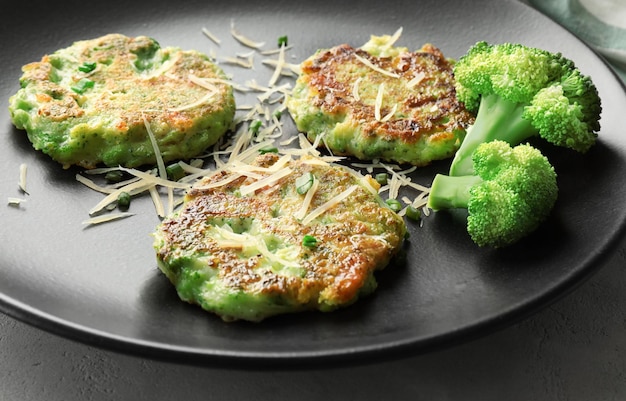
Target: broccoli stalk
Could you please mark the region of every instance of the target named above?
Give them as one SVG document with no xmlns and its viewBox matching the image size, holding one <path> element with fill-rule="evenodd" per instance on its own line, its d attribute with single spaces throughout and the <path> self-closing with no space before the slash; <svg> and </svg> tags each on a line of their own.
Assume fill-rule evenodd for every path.
<svg viewBox="0 0 626 401">
<path fill-rule="evenodd" d="M 557 200 L 558 190 L 555 170 L 546 157 L 537 149 L 527 144 L 512 147 L 501 139 L 480 144 L 472 154 L 473 168 L 474 174 L 462 176 L 435 175 L 428 199 L 428 207 L 436 211 L 448 209 L 467 209 L 467 231 L 474 242 L 480 246 L 490 246 L 496 248 L 513 244 L 533 231 L 547 218 Z"/>
<path fill-rule="evenodd" d="M 472 174 L 472 153 L 482 143 L 501 139 L 512 145 L 517 145 L 535 136 L 539 136 L 555 145 L 569 148 L 581 152 L 586 152 L 595 142 L 600 125 L 601 102 L 596 88 L 590 78 L 581 74 L 572 61 L 558 54 L 517 44 L 490 45 L 485 42 L 477 42 L 455 65 L 455 73 L 457 97 L 471 111 L 477 112 L 475 122 L 470 126 L 464 139 L 452 162 L 449 174 L 455 176 Z"/>
</svg>

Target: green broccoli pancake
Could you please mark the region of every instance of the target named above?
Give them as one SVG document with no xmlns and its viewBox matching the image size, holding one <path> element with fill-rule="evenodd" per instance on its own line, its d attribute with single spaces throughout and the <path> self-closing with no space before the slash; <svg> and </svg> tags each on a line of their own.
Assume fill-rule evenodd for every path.
<svg viewBox="0 0 626 401">
<path fill-rule="evenodd" d="M 312 157 L 296 159 L 269 153 L 258 157 L 254 164 L 222 170 L 202 180 L 187 193 L 182 207 L 158 226 L 154 234 L 158 266 L 174 285 L 181 299 L 218 315 L 225 321 L 239 320 L 258 321 L 274 315 L 310 310 L 331 311 L 350 304 L 376 289 L 375 271 L 385 267 L 400 248 L 406 233 L 405 222 L 381 200 L 377 193 L 377 182 L 371 178 Z"/>
<path fill-rule="evenodd" d="M 321 135 L 320 146 L 326 146 L 334 153 L 340 155 L 351 155 L 364 160 L 380 159 L 419 166 L 427 165 L 432 161 L 451 157 L 458 148 L 465 135 L 466 129 L 473 121 L 473 117 L 456 98 L 452 65 L 452 61 L 445 58 L 439 49 L 429 44 L 424 45 L 418 52 L 409 52 L 407 48 L 391 46 L 389 36 L 373 37 L 363 47 L 356 49 L 346 44 L 319 51 L 301 64 L 301 71 L 293 91 L 287 102 L 287 107 L 299 130 L 305 133 L 312 142 Z"/>
<path fill-rule="evenodd" d="M 17 128 L 25 130 L 35 149 L 43 151 L 66 168 L 73 165 L 91 169 L 98 165 L 134 167 L 156 163 L 152 134 L 164 161 L 186 159 L 196 156 L 218 140 L 230 128 L 235 112 L 235 102 L 232 88 L 225 75 L 206 55 L 193 50 L 186 51 L 172 47 L 161 48 L 155 40 L 145 36 L 127 37 L 120 34 L 111 34 L 99 38 L 76 42 L 69 47 L 59 50 L 23 67 L 23 74 L 20 80 L 21 88 L 9 101 L 9 109 L 12 121 Z"/>
</svg>

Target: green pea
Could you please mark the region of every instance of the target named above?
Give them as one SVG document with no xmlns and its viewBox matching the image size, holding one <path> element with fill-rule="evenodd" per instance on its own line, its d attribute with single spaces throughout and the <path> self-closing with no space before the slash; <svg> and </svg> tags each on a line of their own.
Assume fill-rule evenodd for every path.
<svg viewBox="0 0 626 401">
<path fill-rule="evenodd" d="M 124 174 L 122 171 L 118 170 L 113 170 L 106 173 L 104 179 L 109 183 L 117 183 L 121 182 L 124 178 Z"/>
<path fill-rule="evenodd" d="M 131 197 L 129 193 L 127 192 L 121 192 L 118 196 L 117 201 L 117 205 L 120 210 L 125 211 L 129 209 L 131 201 Z"/>
<path fill-rule="evenodd" d="M 406 211 L 406 217 L 413 220 L 420 220 L 421 218 L 421 211 L 418 209 L 412 206 L 409 206 Z"/>
</svg>

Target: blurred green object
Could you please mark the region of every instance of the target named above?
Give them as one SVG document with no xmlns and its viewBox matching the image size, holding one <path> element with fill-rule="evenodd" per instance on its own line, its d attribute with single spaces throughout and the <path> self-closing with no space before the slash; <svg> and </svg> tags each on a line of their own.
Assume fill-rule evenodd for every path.
<svg viewBox="0 0 626 401">
<path fill-rule="evenodd" d="M 626 1 L 622 0 L 528 0 L 529 4 L 554 20 L 575 34 L 591 46 L 609 62 L 625 83 L 626 81 Z"/>
</svg>

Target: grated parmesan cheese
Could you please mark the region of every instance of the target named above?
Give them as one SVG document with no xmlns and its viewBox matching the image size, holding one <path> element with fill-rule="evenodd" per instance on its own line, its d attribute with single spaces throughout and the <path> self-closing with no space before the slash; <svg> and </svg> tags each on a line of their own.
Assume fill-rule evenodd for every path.
<svg viewBox="0 0 626 401">
<path fill-rule="evenodd" d="M 400 27 L 389 39 L 382 48 L 386 50 L 390 49 L 397 41 L 401 36 L 403 31 L 403 27 Z"/>
<path fill-rule="evenodd" d="M 313 199 L 319 187 L 319 181 L 313 176 L 313 183 L 310 189 L 307 191 L 300 208 L 294 215 L 295 219 L 302 220 L 305 216 L 309 209 Z"/>
<path fill-rule="evenodd" d="M 292 82 L 278 84 L 281 77 L 294 78 L 300 73 L 300 65 L 287 62 L 287 51 L 293 47 L 282 45 L 278 49 L 260 50 L 266 43 L 249 39 L 235 28 L 235 23 L 231 20 L 230 33 L 236 41 L 252 50 L 236 54 L 232 57 L 219 57 L 220 62 L 250 69 L 254 68 L 254 57 L 257 52 L 264 56 L 278 56 L 261 60 L 261 64 L 274 68 L 266 85 L 260 85 L 253 79 L 239 85 L 230 79 L 204 78 L 189 74 L 187 80 L 206 89 L 208 93 L 192 103 L 169 109 L 173 111 L 183 111 L 211 101 L 212 97 L 220 91 L 220 85 L 228 85 L 240 93 L 256 92 L 256 103 L 238 105 L 239 112 L 232 125 L 234 135 L 220 139 L 211 151 L 193 163 L 178 162 L 187 175 L 176 183 L 168 179 L 156 139 L 147 118 L 143 115 L 144 123 L 156 155 L 157 167 L 148 172 L 135 169 L 120 169 L 132 175 L 131 179 L 115 184 L 101 185 L 81 175 L 76 176 L 77 180 L 91 189 L 107 195 L 90 211 L 90 215 L 113 209 L 119 193 L 125 191 L 132 195 L 147 192 L 152 199 L 157 216 L 164 218 L 185 200 L 177 191 L 211 189 L 226 185 L 240 178 L 247 178 L 251 183 L 240 188 L 242 196 L 250 195 L 262 188 L 274 185 L 292 172 L 288 165 L 294 157 L 300 157 L 303 162 L 314 164 L 334 163 L 345 159 L 333 155 L 326 145 L 323 135 L 318 135 L 312 143 L 302 132 L 281 141 L 278 150 L 282 157 L 270 167 L 266 168 L 252 164 L 262 149 L 277 147 L 275 141 L 283 136 L 283 124 L 276 115 L 287 110 L 284 101 L 292 89 Z M 415 169 L 402 170 L 399 166 L 383 164 L 376 160 L 369 164 L 353 165 L 369 172 L 381 168 L 392 174 L 389 184 L 383 187 L 375 186 L 365 177 L 363 181 L 371 192 L 380 194 L 386 191 L 389 198 L 398 198 L 401 187 L 419 191 L 416 197 L 403 196 L 402 201 L 407 205 L 426 208 L 428 188 L 412 182 L 407 175 Z M 320 185 L 318 180 L 314 179 L 312 186 L 303 197 L 302 204 L 294 216 L 304 224 L 308 224 L 349 196 L 358 187 L 354 185 L 313 210 L 310 210 Z M 219 246 L 232 249 L 255 247 L 265 256 L 280 263 L 288 262 L 268 250 L 264 244 L 231 232 L 220 239 Z M 393 118 L 398 106 L 394 104 L 386 115 L 382 115 L 385 92 L 385 85 L 380 84 L 375 103 L 375 116 L 377 121 L 386 122 Z M 366 58 L 356 55 L 357 59 L 368 68 L 390 77 L 399 78 L 398 74 L 385 70 Z M 119 219 L 131 214 L 124 213 L 94 217 L 84 223 L 91 224 Z M 218 181 L 203 184 L 202 179 L 220 172 L 230 172 L 227 177 Z M 419 85 L 426 75 L 419 73 L 405 84 L 410 88 Z M 399 28 L 383 46 L 390 48 L 401 36 L 403 28 Z M 356 101 L 360 100 L 359 88 L 363 78 L 359 77 L 352 86 L 352 94 Z M 217 45 L 221 45 L 221 40 L 206 28 L 202 28 L 203 34 Z M 85 174 L 102 174 L 119 168 L 87 170 Z M 181 80 L 169 72 L 171 63 L 156 72 Z M 213 158 L 212 167 L 203 167 L 205 158 Z M 329 155 L 323 155 L 319 149 L 322 144 L 327 148 Z M 251 123 L 263 122 L 258 129 L 250 129 Z M 167 204 L 162 199 L 162 190 L 166 190 Z M 294 147 L 284 148 L 295 143 Z"/>
<path fill-rule="evenodd" d="M 379 120 L 382 122 L 386 122 L 388 121 L 394 116 L 397 109 L 397 104 L 394 104 L 390 112 Z"/>
<path fill-rule="evenodd" d="M 269 86 L 271 87 L 275 85 L 282 73 L 285 66 L 285 47 L 281 45 L 278 55 L 278 59 L 276 63 L 274 72 L 269 81 Z"/>
<path fill-rule="evenodd" d="M 411 80 L 407 82 L 407 87 L 410 89 L 418 85 L 424 80 L 425 76 L 425 74 L 421 72 L 416 75 Z"/>
<path fill-rule="evenodd" d="M 19 206 L 21 203 L 26 202 L 26 199 L 22 198 L 12 197 L 8 197 L 8 202 L 7 204 L 11 206 Z"/>
<path fill-rule="evenodd" d="M 243 45 L 254 49 L 258 49 L 264 46 L 266 42 L 258 42 L 254 41 L 240 33 L 235 27 L 234 21 L 231 20 L 231 25 L 230 32 L 233 37 L 239 42 Z"/>
<path fill-rule="evenodd" d="M 19 173 L 20 171 L 19 177 L 18 186 L 21 192 L 25 193 L 23 194 L 28 194 L 28 192 L 26 188 L 27 170 L 27 165 L 26 163 L 22 163 L 19 167 Z"/>
<path fill-rule="evenodd" d="M 375 118 L 377 121 L 381 121 L 381 111 L 384 93 L 384 83 L 383 83 L 379 85 L 377 94 L 375 102 Z"/>
<path fill-rule="evenodd" d="M 359 86 L 362 79 L 362 77 L 359 77 L 354 83 L 352 87 L 352 94 L 355 101 L 360 101 Z"/>
<path fill-rule="evenodd" d="M 207 29 L 208 28 L 204 27 L 203 26 L 202 31 L 204 34 L 206 36 L 212 41 L 219 46 L 221 44 L 221 40 Z"/>
<path fill-rule="evenodd" d="M 147 190 L 155 184 L 147 182 L 143 180 L 141 180 L 120 188 L 112 192 L 105 197 L 96 205 L 89 210 L 89 215 L 94 215 L 104 210 L 108 206 L 113 203 L 117 201 L 119 195 L 123 192 L 128 192 L 131 196 L 135 194 L 143 192 Z"/>
<path fill-rule="evenodd" d="M 363 64 L 368 67 L 375 71 L 376 71 L 384 75 L 394 78 L 400 78 L 400 75 L 397 74 L 386 70 L 381 68 L 378 66 L 374 64 L 369 60 L 356 54 L 355 53 L 355 58 Z"/>
<path fill-rule="evenodd" d="M 315 209 L 302 219 L 302 224 L 307 225 L 311 222 L 316 218 L 323 214 L 328 210 L 335 206 L 345 199 L 357 189 L 357 185 L 353 185 L 341 193 L 335 196 L 322 205 Z"/>
<path fill-rule="evenodd" d="M 286 167 L 280 170 L 279 170 L 271 175 L 266 177 L 251 184 L 240 187 L 240 192 L 243 197 L 250 194 L 261 188 L 272 185 L 277 181 L 281 179 L 292 173 L 292 170 L 288 167 Z"/>
<path fill-rule="evenodd" d="M 101 216 L 94 217 L 89 219 L 82 222 L 83 225 L 95 225 L 111 221 L 118 220 L 129 217 L 134 215 L 133 213 L 121 212 L 122 213 L 109 214 Z"/>
</svg>

